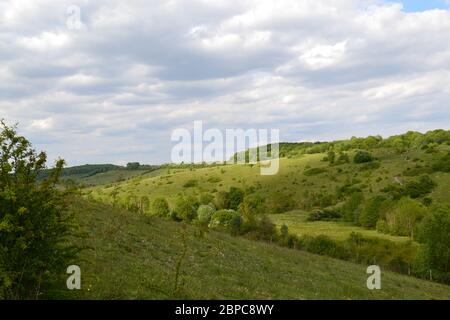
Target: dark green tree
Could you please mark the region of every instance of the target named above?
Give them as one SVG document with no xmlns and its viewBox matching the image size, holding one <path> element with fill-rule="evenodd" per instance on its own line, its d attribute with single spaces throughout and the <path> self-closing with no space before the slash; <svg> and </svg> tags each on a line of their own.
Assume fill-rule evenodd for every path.
<svg viewBox="0 0 450 320">
<path fill-rule="evenodd" d="M 440 208 L 436 209 L 424 219 L 421 225 L 420 239 L 425 245 L 424 258 L 427 271 L 431 270 L 431 272 L 435 279 L 450 283 L 450 208 Z"/>
<path fill-rule="evenodd" d="M 166 199 L 161 197 L 160 198 L 156 198 L 152 201 L 151 202 L 151 208 L 150 210 L 152 215 L 158 216 L 161 217 L 168 217 L 170 214 L 170 210 L 169 205 Z"/>
<path fill-rule="evenodd" d="M 49 287 L 64 276 L 67 267 L 72 263 L 78 249 L 67 244 L 67 237 L 71 235 L 73 224 L 72 215 L 68 213 L 69 196 L 70 191 L 63 191 L 56 187 L 64 164 L 64 160 L 58 160 L 55 167 L 50 173 L 45 180 L 37 180 L 38 176 L 45 168 L 47 158 L 44 152 L 37 153 L 26 138 L 18 135 L 15 127 L 10 127 L 1 120 L 0 125 L 0 298 L 11 299 L 39 299 Z"/>
</svg>

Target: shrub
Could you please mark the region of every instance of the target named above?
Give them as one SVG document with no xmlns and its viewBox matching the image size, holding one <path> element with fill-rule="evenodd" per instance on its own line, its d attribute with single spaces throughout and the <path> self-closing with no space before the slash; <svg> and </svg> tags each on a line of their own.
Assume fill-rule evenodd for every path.
<svg viewBox="0 0 450 320">
<path fill-rule="evenodd" d="M 425 271 L 431 270 L 434 278 L 446 283 L 450 283 L 450 208 L 435 208 L 431 214 L 425 217 L 425 218 L 421 224 L 420 241 L 424 243 L 425 247 L 423 254 L 424 263 L 427 270 Z"/>
<path fill-rule="evenodd" d="M 215 209 L 209 205 L 200 205 L 198 209 L 197 210 L 197 218 L 200 224 L 203 225 L 208 225 L 215 211 Z"/>
<path fill-rule="evenodd" d="M 234 187 L 230 187 L 229 191 L 226 198 L 227 200 L 227 205 L 226 207 L 230 209 L 237 210 L 244 197 L 244 193 L 241 189 Z"/>
<path fill-rule="evenodd" d="M 429 193 L 433 190 L 436 185 L 436 184 L 431 178 L 429 175 L 423 175 L 417 180 L 408 182 L 405 186 L 405 193 L 412 198 L 418 198 Z"/>
<path fill-rule="evenodd" d="M 258 193 L 252 193 L 247 195 L 246 195 L 243 200 L 239 206 L 239 210 L 243 215 L 244 219 L 249 219 L 253 216 L 263 211 L 264 203 L 264 198 Z"/>
<path fill-rule="evenodd" d="M 276 192 L 266 199 L 265 203 L 267 207 L 268 210 L 273 213 L 281 213 L 294 209 L 296 204 L 294 200 L 290 195 L 280 192 Z"/>
<path fill-rule="evenodd" d="M 196 218 L 198 204 L 196 200 L 192 197 L 179 196 L 176 200 L 175 210 L 176 214 L 176 216 L 182 219 L 187 221 L 191 221 Z"/>
<path fill-rule="evenodd" d="M 450 152 L 448 153 L 442 157 L 432 165 L 433 170 L 436 171 L 446 172 L 450 172 Z"/>
<path fill-rule="evenodd" d="M 0 299 L 38 299 L 46 288 L 65 274 L 65 270 L 72 262 L 78 249 L 67 245 L 67 238 L 70 234 L 73 226 L 72 215 L 68 213 L 68 196 L 70 191 L 61 191 L 56 187 L 64 164 L 64 160 L 58 160 L 46 179 L 38 182 L 37 177 L 44 170 L 47 158 L 44 152 L 37 154 L 30 144 L 24 137 L 18 136 L 14 127 L 9 127 L 1 120 L 0 143 Z"/>
<path fill-rule="evenodd" d="M 389 233 L 389 229 L 387 225 L 385 220 L 381 219 L 379 219 L 376 224 L 376 229 L 378 232 L 385 233 Z"/>
<path fill-rule="evenodd" d="M 198 185 L 198 181 L 193 179 L 189 180 L 183 185 L 184 188 L 188 188 L 195 187 Z"/>
<path fill-rule="evenodd" d="M 365 171 L 379 169 L 381 167 L 381 163 L 377 161 L 378 162 L 373 161 L 372 162 L 368 162 L 361 165 L 360 170 L 361 171 Z"/>
<path fill-rule="evenodd" d="M 200 199 L 199 200 L 200 204 L 205 205 L 212 203 L 214 200 L 214 196 L 212 194 L 205 192 L 200 195 Z"/>
<path fill-rule="evenodd" d="M 364 196 L 362 192 L 355 192 L 347 199 L 341 209 L 343 216 L 344 220 L 348 222 L 354 222 L 354 223 L 358 221 L 360 213 L 360 208 L 364 200 Z"/>
<path fill-rule="evenodd" d="M 339 164 L 349 163 L 350 161 L 350 159 L 347 153 L 343 152 L 341 152 L 341 154 L 340 152 L 336 163 Z"/>
<path fill-rule="evenodd" d="M 327 208 L 322 210 L 318 209 L 314 210 L 313 211 L 309 213 L 307 220 L 310 221 L 329 221 L 338 220 L 342 217 L 340 212 L 332 208 Z"/>
<path fill-rule="evenodd" d="M 155 198 L 151 203 L 151 211 L 150 209 L 151 214 L 156 216 L 163 217 L 167 217 L 171 214 L 170 213 L 169 205 L 166 199 L 161 197 L 162 198 Z"/>
<path fill-rule="evenodd" d="M 383 192 L 387 193 L 394 199 L 399 199 L 403 197 L 410 197 L 414 199 L 424 196 L 431 192 L 435 188 L 436 184 L 431 178 L 431 177 L 427 175 L 423 175 L 415 180 L 408 181 L 405 185 L 390 185 L 384 188 Z"/>
<path fill-rule="evenodd" d="M 376 159 L 368 152 L 366 151 L 358 151 L 355 155 L 353 160 L 355 164 L 364 163 L 370 162 Z"/>
<path fill-rule="evenodd" d="M 427 211 L 425 207 L 419 202 L 408 197 L 404 197 L 397 203 L 394 209 L 386 214 L 386 219 L 389 229 L 393 234 L 411 237 L 413 239 L 415 234 L 417 230 L 418 224 L 425 215 Z"/>
<path fill-rule="evenodd" d="M 229 209 L 221 209 L 223 210 L 218 210 L 212 215 L 211 220 L 209 223 L 209 227 L 213 229 L 220 229 L 231 230 L 231 227 L 236 216 L 241 216 L 236 211 Z"/>
<path fill-rule="evenodd" d="M 359 218 L 359 224 L 364 227 L 369 228 L 375 228 L 375 227 L 380 216 L 380 209 L 383 203 L 386 199 L 384 197 L 378 196 L 377 197 L 370 199 L 365 205 L 363 209 Z"/>
<path fill-rule="evenodd" d="M 335 256 L 337 244 L 332 239 L 325 235 L 318 235 L 320 236 L 312 237 L 305 237 L 305 246 L 306 250 L 312 253 L 323 255 Z"/>
</svg>

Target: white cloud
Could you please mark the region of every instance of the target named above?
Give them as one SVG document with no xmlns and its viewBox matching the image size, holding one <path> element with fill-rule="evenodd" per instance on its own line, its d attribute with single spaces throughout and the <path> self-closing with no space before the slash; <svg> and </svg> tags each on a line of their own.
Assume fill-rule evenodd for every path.
<svg viewBox="0 0 450 320">
<path fill-rule="evenodd" d="M 344 41 L 334 44 L 336 45 L 319 45 L 314 47 L 301 55 L 300 60 L 304 61 L 308 65 L 312 68 L 315 69 L 326 67 L 338 63 L 343 57 L 346 51 L 346 41 Z"/>
<path fill-rule="evenodd" d="M 342 138 L 356 135 L 397 133 L 404 130 L 423 130 L 441 127 L 450 128 L 450 10 L 439 10 L 411 13 L 404 12 L 401 5 L 375 0 L 278 0 L 164 1 L 132 0 L 128 1 L 74 0 L 69 3 L 52 0 L 10 0 L 0 2 L 0 116 L 12 122 L 19 121 L 24 132 L 40 147 L 48 150 L 53 157 L 60 155 L 71 163 L 124 161 L 161 162 L 170 158 L 170 129 L 191 124 L 195 120 L 203 120 L 211 127 L 279 127 L 282 139 L 303 140 Z M 69 31 L 66 26 L 68 4 L 80 7 L 83 28 Z"/>
</svg>

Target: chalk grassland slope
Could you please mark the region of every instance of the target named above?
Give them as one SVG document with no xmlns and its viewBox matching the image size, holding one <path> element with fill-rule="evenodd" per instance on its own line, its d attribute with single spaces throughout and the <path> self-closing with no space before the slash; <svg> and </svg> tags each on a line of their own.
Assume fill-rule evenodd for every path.
<svg viewBox="0 0 450 320">
<path fill-rule="evenodd" d="M 373 150 L 373 154 L 380 160 L 381 167 L 365 170 L 363 165 L 350 163 L 330 167 L 327 162 L 321 161 L 326 154 L 301 155 L 297 158 L 281 158 L 279 174 L 271 176 L 261 176 L 259 165 L 241 165 L 237 164 L 202 168 L 198 169 L 160 169 L 158 176 L 152 177 L 140 176 L 123 182 L 90 189 L 90 193 L 94 196 L 106 200 L 111 200 L 111 192 L 117 189 L 119 198 L 129 195 L 155 197 L 160 196 L 167 197 L 170 203 L 179 193 L 192 194 L 199 194 L 203 192 L 215 192 L 219 190 L 227 190 L 232 186 L 243 188 L 259 185 L 261 193 L 269 197 L 280 192 L 289 195 L 299 203 L 304 200 L 306 192 L 316 192 L 325 191 L 332 193 L 348 181 L 358 181 L 354 186 L 361 187 L 368 196 L 380 194 L 382 189 L 388 185 L 403 180 L 404 172 L 408 167 L 412 168 L 421 162 L 428 163 L 433 162 L 433 155 L 415 150 L 399 155 L 387 149 Z M 438 184 L 429 197 L 439 203 L 445 203 L 449 202 L 450 173 L 435 172 L 430 175 Z M 324 172 L 311 176 L 304 175 L 304 170 L 309 167 L 316 168 L 323 168 Z M 194 181 L 195 185 L 191 187 L 184 187 L 188 181 Z"/>
<path fill-rule="evenodd" d="M 358 227 L 351 223 L 338 221 L 307 221 L 308 213 L 300 210 L 295 210 L 293 211 L 281 214 L 273 214 L 269 215 L 272 222 L 279 226 L 286 225 L 293 234 L 302 235 L 308 235 L 312 236 L 325 235 L 335 240 L 346 240 L 352 232 L 357 232 L 362 234 L 366 238 L 379 238 L 397 242 L 406 242 L 410 241 L 410 237 L 394 236 L 378 232 L 375 230 Z"/>
<path fill-rule="evenodd" d="M 347 262 L 232 236 L 222 233 L 210 232 L 203 237 L 196 235 L 196 230 L 192 225 L 182 228 L 184 224 L 128 212 L 103 204 L 81 200 L 74 205 L 77 219 L 87 236 L 82 242 L 91 248 L 83 252 L 78 262 L 82 271 L 82 291 L 61 290 L 53 293 L 56 297 L 82 299 L 157 299 L 176 298 L 199 299 L 450 299 L 450 287 L 388 272 L 382 272 L 382 290 L 368 290 L 366 286 L 367 277 L 365 267 Z M 180 261 L 178 289 L 175 290 L 176 265 Z M 183 234 L 185 234 L 186 253 L 183 259 Z"/>
<path fill-rule="evenodd" d="M 87 195 L 105 202 L 112 202 L 112 194 L 117 192 L 117 199 L 125 202 L 127 198 L 147 196 L 150 200 L 160 196 L 166 198 L 172 206 L 176 197 L 182 193 L 189 195 L 198 195 L 204 192 L 214 193 L 221 190 L 227 191 L 232 185 L 244 189 L 248 187 L 257 186 L 259 192 L 266 198 L 277 202 L 280 194 L 286 195 L 295 202 L 295 207 L 299 208 L 308 201 L 309 196 L 314 193 L 323 193 L 334 194 L 339 187 L 351 182 L 353 187 L 357 187 L 362 190 L 367 198 L 383 193 L 382 189 L 390 184 L 401 183 L 405 178 L 404 173 L 407 168 L 413 168 L 421 164 L 431 163 L 436 156 L 420 150 L 411 150 L 401 155 L 390 149 L 377 149 L 372 152 L 379 159 L 380 167 L 368 169 L 362 164 L 349 163 L 333 166 L 322 160 L 326 154 L 306 154 L 293 158 L 282 158 L 280 162 L 280 169 L 277 175 L 271 176 L 261 176 L 259 165 L 230 165 L 210 167 L 195 169 L 181 169 L 167 168 L 158 170 L 158 175 L 151 177 L 141 176 L 119 183 L 99 186 L 85 190 Z M 405 240 L 405 238 L 386 235 L 377 232 L 341 222 L 320 222 L 306 223 L 303 218 L 290 212 L 280 216 L 271 215 L 272 220 L 279 225 L 286 223 L 291 231 L 301 235 L 308 234 L 312 235 L 325 234 L 335 239 L 340 240 L 347 238 L 352 231 L 360 232 L 364 235 L 385 238 L 389 240 Z M 444 204 L 450 202 L 450 173 L 435 172 L 429 175 L 437 182 L 437 186 L 429 196 L 435 203 Z M 322 168 L 324 172 L 314 175 L 305 175 L 305 168 Z M 449 146 L 442 146 L 443 150 Z"/>
<path fill-rule="evenodd" d="M 159 166 L 139 165 L 135 168 L 131 168 L 109 164 L 95 164 L 91 165 L 86 165 L 64 168 L 62 171 L 61 178 L 63 182 L 71 181 L 83 187 L 89 187 L 121 182 L 135 177 L 144 176 L 149 177 L 157 175 L 159 171 Z M 43 171 L 40 175 L 41 180 L 50 174 L 51 169 Z"/>
</svg>

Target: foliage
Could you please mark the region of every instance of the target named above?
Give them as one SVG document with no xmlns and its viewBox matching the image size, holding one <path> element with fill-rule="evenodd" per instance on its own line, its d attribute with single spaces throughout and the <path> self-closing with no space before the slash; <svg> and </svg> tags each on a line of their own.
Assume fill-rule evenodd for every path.
<svg viewBox="0 0 450 320">
<path fill-rule="evenodd" d="M 436 184 L 429 175 L 423 175 L 418 178 L 409 181 L 402 185 L 401 184 L 389 185 L 383 189 L 384 192 L 389 194 L 393 199 L 399 199 L 403 197 L 410 197 L 414 199 L 419 198 L 428 194 L 435 188 Z"/>
<path fill-rule="evenodd" d="M 187 181 L 183 186 L 184 188 L 188 188 L 195 187 L 198 185 L 198 181 L 193 179 L 191 179 Z"/>
<path fill-rule="evenodd" d="M 229 209 L 237 210 L 244 197 L 244 193 L 240 188 L 234 187 L 230 187 L 229 191 L 227 194 L 226 203 L 226 207 Z"/>
<path fill-rule="evenodd" d="M 446 172 L 450 172 L 450 152 L 449 152 L 436 161 L 432 166 L 433 170 L 436 171 Z"/>
<path fill-rule="evenodd" d="M 353 162 L 357 164 L 370 162 L 375 160 L 375 159 L 369 152 L 360 150 L 355 155 L 353 159 Z"/>
<path fill-rule="evenodd" d="M 326 208 L 322 210 L 318 209 L 312 211 L 308 216 L 307 220 L 310 221 L 329 221 L 338 220 L 342 217 L 340 212 L 336 210 L 333 208 Z"/>
<path fill-rule="evenodd" d="M 417 230 L 418 224 L 425 215 L 427 211 L 425 207 L 419 202 L 408 197 L 404 197 L 397 203 L 394 209 L 390 212 L 386 213 L 386 220 L 389 232 L 396 235 L 408 236 L 414 239 L 414 236 Z"/>
<path fill-rule="evenodd" d="M 168 217 L 170 214 L 170 210 L 169 205 L 166 199 L 161 197 L 157 198 L 155 198 L 151 203 L 151 214 L 156 216 L 163 217 Z"/>
<path fill-rule="evenodd" d="M 231 209 L 223 209 L 215 212 L 212 216 L 209 225 L 210 228 L 215 229 L 219 229 L 228 231 L 232 233 L 238 233 L 240 229 L 241 222 L 241 218 L 240 214 L 235 211 Z"/>
<path fill-rule="evenodd" d="M 197 214 L 198 203 L 196 199 L 194 197 L 190 196 L 185 196 L 181 195 L 176 199 L 175 206 L 175 210 L 176 216 L 186 221 L 191 221 L 195 219 Z"/>
<path fill-rule="evenodd" d="M 209 223 L 215 211 L 215 209 L 209 205 L 200 205 L 198 209 L 197 210 L 197 218 L 199 223 L 203 226 L 207 226 Z"/>
<path fill-rule="evenodd" d="M 364 227 L 369 228 L 375 228 L 378 220 L 380 216 L 380 209 L 383 203 L 386 199 L 382 196 L 378 196 L 368 200 L 366 204 L 365 204 L 360 216 L 359 217 L 359 224 Z"/>
<path fill-rule="evenodd" d="M 433 277 L 450 285 L 450 208 L 440 207 L 442 208 L 435 208 L 430 215 L 426 216 L 421 225 L 421 231 L 419 239 L 424 243 L 425 247 L 423 256 L 426 269 L 423 271 L 428 272 L 430 269 Z"/>
<path fill-rule="evenodd" d="M 359 218 L 360 212 L 360 208 L 364 200 L 364 194 L 361 192 L 356 192 L 351 194 L 351 195 L 345 202 L 341 209 L 344 221 L 351 222 L 357 222 Z"/>
<path fill-rule="evenodd" d="M 0 264 L 0 298 L 11 299 L 38 299 L 51 284 L 59 279 L 76 254 L 77 248 L 73 246 L 68 246 L 66 241 L 72 230 L 72 216 L 67 213 L 68 197 L 71 191 L 61 191 L 56 188 L 65 161 L 59 159 L 47 179 L 37 182 L 38 175 L 45 168 L 46 156 L 44 152 L 36 153 L 29 142 L 23 137 L 18 135 L 15 127 L 9 127 L 2 120 L 0 136 Z"/>
</svg>

